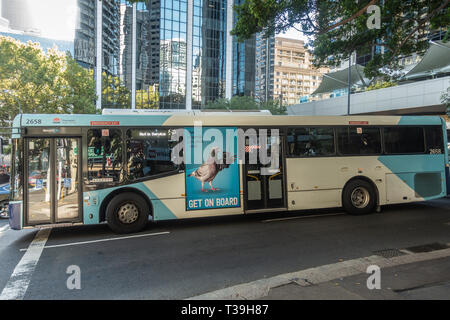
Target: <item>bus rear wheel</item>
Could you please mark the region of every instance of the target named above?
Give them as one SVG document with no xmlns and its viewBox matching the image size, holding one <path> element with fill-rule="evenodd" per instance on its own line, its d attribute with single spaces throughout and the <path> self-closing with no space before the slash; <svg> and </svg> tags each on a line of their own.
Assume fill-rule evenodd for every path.
<svg viewBox="0 0 450 320">
<path fill-rule="evenodd" d="M 354 215 L 361 215 L 370 213 L 374 210 L 376 203 L 376 196 L 375 191 L 372 185 L 366 181 L 358 179 L 351 181 L 344 187 L 342 200 L 343 206 L 347 213 Z"/>
<path fill-rule="evenodd" d="M 131 192 L 124 192 L 126 193 L 121 193 L 114 197 L 109 203 L 106 208 L 106 219 L 109 227 L 116 233 L 132 233 L 140 231 L 148 224 L 149 207 L 146 201 L 140 196 Z"/>
</svg>

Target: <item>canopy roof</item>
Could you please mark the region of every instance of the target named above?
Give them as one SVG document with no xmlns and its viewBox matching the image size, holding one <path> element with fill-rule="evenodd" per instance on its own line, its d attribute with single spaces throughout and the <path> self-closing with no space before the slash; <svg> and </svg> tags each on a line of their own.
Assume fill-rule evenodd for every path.
<svg viewBox="0 0 450 320">
<path fill-rule="evenodd" d="M 409 79 L 432 75 L 440 73 L 450 72 L 450 42 L 444 43 L 441 41 L 432 41 L 430 46 L 421 61 L 405 75 L 405 79 Z"/>
<path fill-rule="evenodd" d="M 322 81 L 319 86 L 312 94 L 319 94 L 324 93 L 331 92 L 335 90 L 347 88 L 348 86 L 348 68 L 339 71 L 326 74 L 323 75 Z M 351 65 L 351 70 L 350 85 L 353 85 L 359 82 L 365 84 L 364 75 L 364 67 L 360 65 Z"/>
</svg>

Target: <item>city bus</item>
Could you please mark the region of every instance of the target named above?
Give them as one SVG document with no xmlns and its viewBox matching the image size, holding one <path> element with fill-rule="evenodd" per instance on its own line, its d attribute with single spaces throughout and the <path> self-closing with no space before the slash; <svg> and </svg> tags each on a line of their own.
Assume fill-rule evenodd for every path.
<svg viewBox="0 0 450 320">
<path fill-rule="evenodd" d="M 263 213 L 279 211 L 284 212 L 343 207 L 351 215 L 362 215 L 377 211 L 384 205 L 424 201 L 444 197 L 446 193 L 445 167 L 448 157 L 446 127 L 445 121 L 437 116 L 277 116 L 264 113 L 210 112 L 193 111 L 177 112 L 116 111 L 100 115 L 25 114 L 15 117 L 12 135 L 12 164 L 10 190 L 9 222 L 12 229 L 49 225 L 97 224 L 106 222 L 113 231 L 119 233 L 129 233 L 141 231 L 149 221 Z"/>
</svg>

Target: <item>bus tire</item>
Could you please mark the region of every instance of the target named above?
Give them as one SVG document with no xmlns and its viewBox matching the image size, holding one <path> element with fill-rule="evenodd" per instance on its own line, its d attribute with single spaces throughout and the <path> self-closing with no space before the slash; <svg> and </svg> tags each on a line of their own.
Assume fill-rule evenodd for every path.
<svg viewBox="0 0 450 320">
<path fill-rule="evenodd" d="M 148 224 L 149 207 L 146 201 L 140 196 L 132 192 L 125 192 L 117 195 L 109 202 L 106 208 L 106 218 L 108 226 L 116 233 L 132 233 L 141 231 Z"/>
<path fill-rule="evenodd" d="M 344 209 L 351 215 L 361 215 L 371 213 L 374 209 L 376 205 L 376 193 L 373 187 L 369 182 L 360 179 L 356 179 L 349 182 L 345 187 L 343 191 L 342 201 Z"/>
</svg>

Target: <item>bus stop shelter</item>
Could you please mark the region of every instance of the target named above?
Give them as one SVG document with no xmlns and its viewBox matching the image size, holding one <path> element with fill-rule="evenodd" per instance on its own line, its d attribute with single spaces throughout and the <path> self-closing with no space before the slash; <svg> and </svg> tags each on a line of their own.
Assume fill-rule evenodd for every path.
<svg viewBox="0 0 450 320">
<path fill-rule="evenodd" d="M 433 76 L 440 74 L 450 73 L 450 42 L 445 43 L 441 41 L 432 41 L 428 49 L 420 62 L 406 74 L 404 78 L 407 80 L 410 80 L 418 78 Z"/>
<path fill-rule="evenodd" d="M 322 81 L 319 86 L 312 94 L 313 95 L 325 93 L 332 92 L 336 90 L 348 88 L 349 82 L 349 71 L 347 67 L 345 69 L 334 72 L 328 73 L 323 75 Z M 364 67 L 360 65 L 352 65 L 350 71 L 350 86 L 357 84 L 367 85 L 367 79 L 364 78 Z"/>
</svg>

